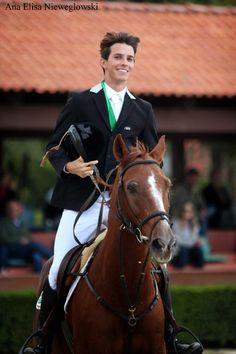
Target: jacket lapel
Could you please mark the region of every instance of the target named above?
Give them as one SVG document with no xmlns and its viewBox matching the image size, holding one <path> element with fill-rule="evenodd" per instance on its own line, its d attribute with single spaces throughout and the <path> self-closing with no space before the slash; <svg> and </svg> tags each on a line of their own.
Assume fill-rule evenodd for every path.
<svg viewBox="0 0 236 354">
<path fill-rule="evenodd" d="M 95 94 L 93 99 L 102 118 L 105 124 L 109 130 L 111 130 L 109 121 L 108 112 L 107 106 L 105 98 L 103 91 L 104 90 L 101 90 Z"/>
<path fill-rule="evenodd" d="M 131 99 L 127 93 L 126 93 L 123 106 L 119 117 L 116 125 L 114 129 L 114 131 L 119 130 L 119 129 L 125 121 L 129 113 L 132 109 L 134 107 L 135 101 L 136 100 Z"/>
</svg>

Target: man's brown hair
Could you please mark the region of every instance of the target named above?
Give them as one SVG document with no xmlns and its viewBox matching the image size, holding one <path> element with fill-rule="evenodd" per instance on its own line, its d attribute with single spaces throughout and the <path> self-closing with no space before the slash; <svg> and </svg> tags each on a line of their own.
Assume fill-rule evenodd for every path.
<svg viewBox="0 0 236 354">
<path fill-rule="evenodd" d="M 117 43 L 123 43 L 132 46 L 133 49 L 135 54 L 136 54 L 138 44 L 140 41 L 139 37 L 137 37 L 125 32 L 107 32 L 100 44 L 100 49 L 101 57 L 106 60 L 107 60 L 110 54 L 111 50 L 111 46 Z"/>
</svg>

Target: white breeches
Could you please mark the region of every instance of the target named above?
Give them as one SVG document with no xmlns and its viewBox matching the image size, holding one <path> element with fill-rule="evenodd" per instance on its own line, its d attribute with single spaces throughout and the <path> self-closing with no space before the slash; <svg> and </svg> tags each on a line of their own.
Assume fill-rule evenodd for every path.
<svg viewBox="0 0 236 354">
<path fill-rule="evenodd" d="M 69 210 L 64 210 L 59 224 L 55 239 L 54 250 L 54 256 L 52 265 L 50 269 L 48 278 L 50 286 L 55 290 L 57 286 L 57 277 L 59 268 L 62 260 L 68 251 L 79 244 L 74 240 L 73 231 L 73 226 L 78 212 Z M 76 236 L 82 244 L 86 242 L 95 236 L 102 199 L 101 195 L 96 201 L 90 208 L 83 212 L 78 221 L 75 228 L 75 234 Z M 102 227 L 107 226 L 108 215 L 109 209 L 105 203 L 103 207 Z M 106 201 L 109 199 L 107 191 L 105 194 Z"/>
</svg>

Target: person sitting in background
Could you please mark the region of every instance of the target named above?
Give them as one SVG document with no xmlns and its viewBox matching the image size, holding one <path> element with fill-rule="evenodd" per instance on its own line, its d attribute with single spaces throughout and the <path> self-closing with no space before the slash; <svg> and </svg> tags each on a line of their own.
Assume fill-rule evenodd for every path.
<svg viewBox="0 0 236 354">
<path fill-rule="evenodd" d="M 204 263 L 204 257 L 202 248 L 202 244 L 201 240 L 199 236 L 199 231 L 200 227 L 196 216 L 196 212 L 194 206 L 192 202 L 185 202 L 179 210 L 178 217 L 174 220 L 173 227 L 173 231 L 176 236 L 177 244 L 177 253 L 172 262 L 176 268 L 181 268 L 188 264 L 191 264 L 199 268 L 203 267 Z"/>
<path fill-rule="evenodd" d="M 204 199 L 207 206 L 208 214 L 208 228 L 220 228 L 222 225 L 222 220 L 224 212 L 229 211 L 231 206 L 231 199 L 227 190 L 222 183 L 222 174 L 220 170 L 216 169 L 211 172 L 210 183 L 202 190 L 202 194 Z"/>
<path fill-rule="evenodd" d="M 17 188 L 16 182 L 13 177 L 11 173 L 7 171 L 6 172 L 2 171 L 0 173 L 0 217 L 4 216 L 5 212 L 5 207 L 8 199 L 11 199 L 15 197 Z"/>
<path fill-rule="evenodd" d="M 33 265 L 33 271 L 37 273 L 41 271 L 43 264 L 44 259 L 51 257 L 53 252 L 48 248 L 41 244 L 32 240 L 31 239 L 30 231 L 25 223 L 23 222 L 22 217 L 24 209 L 22 204 L 19 200 L 15 199 L 7 200 L 5 212 L 6 216 L 0 220 L 0 268 L 2 272 L 7 268 L 10 258 L 18 258 L 22 259 L 27 263 Z"/>
<path fill-rule="evenodd" d="M 176 218 L 176 213 L 182 208 L 183 204 L 189 201 L 193 203 L 199 221 L 201 230 L 200 233 L 206 235 L 208 226 L 207 223 L 207 209 L 202 195 L 199 191 L 199 185 L 198 187 L 200 175 L 199 171 L 195 168 L 189 168 L 185 173 L 185 177 L 183 182 L 175 186 L 174 187 L 171 194 L 170 205 L 171 215 Z"/>
</svg>

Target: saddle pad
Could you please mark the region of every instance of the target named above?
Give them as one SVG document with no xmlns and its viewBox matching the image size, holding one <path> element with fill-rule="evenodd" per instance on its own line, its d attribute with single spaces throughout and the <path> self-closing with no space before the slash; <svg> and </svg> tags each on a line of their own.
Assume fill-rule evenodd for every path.
<svg viewBox="0 0 236 354">
<path fill-rule="evenodd" d="M 85 270 L 88 263 L 94 252 L 96 248 L 101 242 L 105 237 L 107 232 L 107 229 L 105 229 L 102 233 L 98 235 L 98 236 L 95 240 L 90 246 L 85 248 L 82 253 L 81 257 L 80 268 L 79 272 L 81 273 Z M 77 276 L 71 285 L 65 301 L 64 308 L 65 313 L 67 313 L 67 307 L 70 300 L 81 278 L 81 276 Z"/>
<path fill-rule="evenodd" d="M 81 268 L 83 268 L 91 254 L 93 253 L 96 248 L 101 242 L 105 237 L 107 232 L 107 229 L 106 229 L 101 233 L 99 234 L 95 240 L 89 247 L 85 247 L 85 248 L 82 253 L 81 258 Z"/>
</svg>

